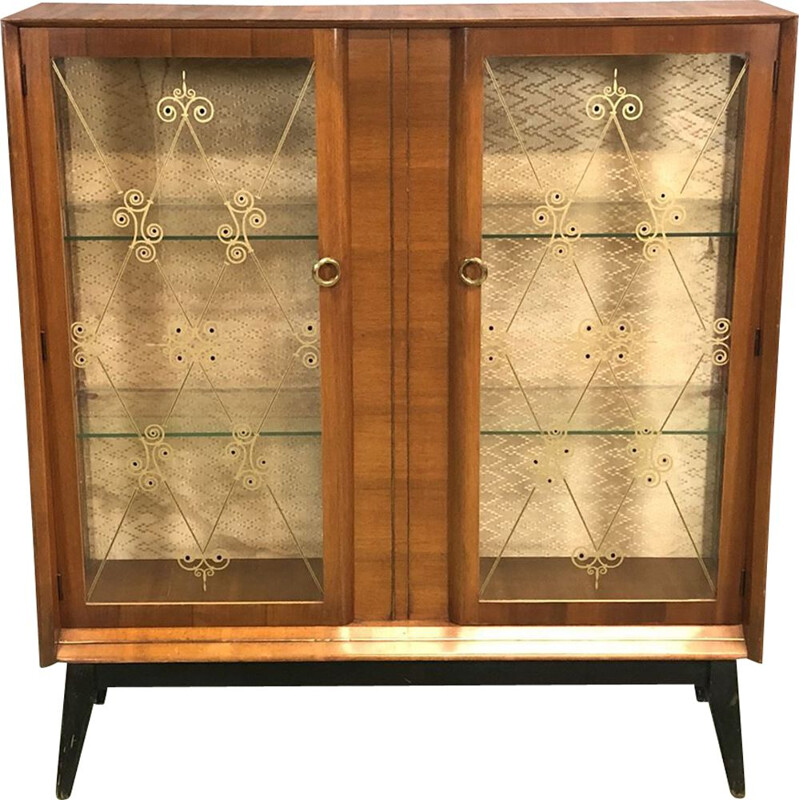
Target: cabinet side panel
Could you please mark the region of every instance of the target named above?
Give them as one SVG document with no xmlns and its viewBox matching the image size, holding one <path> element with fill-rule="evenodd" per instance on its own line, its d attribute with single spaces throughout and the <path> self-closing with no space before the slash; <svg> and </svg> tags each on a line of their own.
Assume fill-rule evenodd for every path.
<svg viewBox="0 0 800 800">
<path fill-rule="evenodd" d="M 22 87 L 19 28 L 4 23 L 3 36 L 10 159 L 19 290 L 29 451 L 29 466 L 31 490 L 39 635 L 40 661 L 43 667 L 56 661 L 55 645 L 59 622 L 56 555 L 51 502 L 46 423 L 45 378 L 40 348 L 41 324 L 37 280 L 33 201 L 29 175 L 30 165 Z"/>
<path fill-rule="evenodd" d="M 758 326 L 758 310 L 766 216 L 765 208 L 768 186 L 766 175 L 769 163 L 769 120 L 772 108 L 771 88 L 773 63 L 777 53 L 777 26 L 763 26 L 752 30 L 749 36 L 749 66 L 745 137 L 743 144 L 738 226 L 732 317 L 736 322 L 731 331 L 730 346 L 731 354 L 720 523 L 721 532 L 718 591 L 718 620 L 740 621 L 742 617 L 741 577 L 749 533 L 747 521 L 752 511 L 751 484 L 755 454 L 755 438 L 751 419 L 756 415 L 758 365 L 754 350 L 755 331 Z"/>
<path fill-rule="evenodd" d="M 409 38 L 409 174 L 409 364 L 413 365 L 409 375 L 409 476 L 410 617 L 414 619 L 444 619 L 447 615 L 447 417 L 448 355 L 449 187 L 450 31 L 444 31 L 412 31 Z"/>
<path fill-rule="evenodd" d="M 779 47 L 779 68 L 771 146 L 771 171 L 768 201 L 767 230 L 765 239 L 767 249 L 763 261 L 765 268 L 761 324 L 763 353 L 759 379 L 759 394 L 754 492 L 754 514 L 750 545 L 747 557 L 747 579 L 744 606 L 744 628 L 749 658 L 762 661 L 764 626 L 771 472 L 782 276 L 789 158 L 797 35 L 797 18 L 782 23 Z"/>
<path fill-rule="evenodd" d="M 392 610 L 392 510 L 391 321 L 390 80 L 390 33 L 386 31 L 354 31 L 349 34 L 348 108 L 351 192 L 351 253 L 353 280 L 354 357 L 353 361 L 355 522 L 355 568 L 354 607 L 356 620 L 389 620 Z"/>
</svg>

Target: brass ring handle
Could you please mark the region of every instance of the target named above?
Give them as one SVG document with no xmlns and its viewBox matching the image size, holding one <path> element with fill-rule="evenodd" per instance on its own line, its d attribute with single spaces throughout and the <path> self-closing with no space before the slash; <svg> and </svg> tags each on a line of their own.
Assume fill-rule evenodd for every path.
<svg viewBox="0 0 800 800">
<path fill-rule="evenodd" d="M 484 283 L 488 276 L 488 266 L 481 258 L 475 257 L 464 259 L 459 268 L 459 275 L 463 283 L 469 286 L 480 286 Z M 472 278 L 468 275 L 467 270 L 472 265 L 478 266 L 480 270 L 478 277 Z"/>
<path fill-rule="evenodd" d="M 340 281 L 341 275 L 341 268 L 339 262 L 332 258 L 326 257 L 317 261 L 312 268 L 312 275 L 314 280 L 320 287 L 329 288 L 334 286 Z M 321 269 L 327 265 L 333 268 L 334 272 L 333 276 L 327 279 L 323 278 L 320 273 Z"/>
</svg>

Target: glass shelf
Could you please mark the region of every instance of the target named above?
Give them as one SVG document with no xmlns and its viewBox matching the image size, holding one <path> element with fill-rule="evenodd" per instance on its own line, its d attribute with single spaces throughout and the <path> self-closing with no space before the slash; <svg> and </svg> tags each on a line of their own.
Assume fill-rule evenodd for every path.
<svg viewBox="0 0 800 800">
<path fill-rule="evenodd" d="M 652 224 L 657 220 L 658 231 L 672 238 L 731 238 L 736 236 L 737 211 L 732 203 L 692 198 L 669 201 L 663 208 L 655 205 L 652 209 L 642 200 L 631 202 L 607 202 L 598 197 L 574 201 L 567 207 L 554 207 L 548 210 L 543 197 L 531 197 L 526 193 L 525 197 L 515 198 L 510 202 L 493 202 L 491 196 L 484 196 L 482 229 L 484 239 L 499 238 L 530 238 L 551 239 L 556 222 L 566 231 L 568 225 L 575 225 L 582 239 L 636 239 L 637 226 L 644 221 Z M 534 213 L 544 209 L 545 221 L 540 227 L 534 225 Z M 682 211 L 682 220 L 676 223 L 666 214 L 671 209 Z"/>
<path fill-rule="evenodd" d="M 150 424 L 164 427 L 166 438 L 176 439 L 189 438 L 201 439 L 208 438 L 230 439 L 235 426 L 245 425 L 252 431 L 260 427 L 260 437 L 321 437 L 319 393 L 312 388 L 288 387 L 284 386 L 275 397 L 273 389 L 230 389 L 217 391 L 184 387 L 178 400 L 174 405 L 177 390 L 168 388 L 120 389 L 119 396 L 109 388 L 78 391 L 78 439 L 138 439 L 139 435 L 133 425 L 131 416 L 141 432 Z M 230 420 L 222 410 L 221 399 L 231 418 Z M 130 417 L 120 405 L 120 397 L 124 402 Z M 265 419 L 264 414 L 268 406 L 270 410 Z"/>
<path fill-rule="evenodd" d="M 313 234 L 271 235 L 248 235 L 248 239 L 252 242 L 257 241 L 316 241 L 318 236 Z M 64 235 L 64 241 L 71 242 L 115 241 L 130 242 L 132 237 L 123 235 Z M 219 242 L 218 236 L 214 235 L 165 235 L 161 241 L 210 241 Z"/>
<path fill-rule="evenodd" d="M 576 436 L 632 436 L 637 434 L 636 430 L 606 429 L 588 429 L 584 430 L 568 430 L 565 435 Z M 493 429 L 480 431 L 480 436 L 539 436 L 546 435 L 546 432 L 536 430 Z M 671 436 L 716 436 L 723 435 L 725 431 L 712 429 L 688 429 L 686 430 L 666 430 L 660 431 L 660 435 Z"/>
<path fill-rule="evenodd" d="M 147 215 L 147 223 L 157 223 L 164 232 L 162 242 L 187 241 L 208 241 L 220 244 L 216 232 L 220 225 L 231 221 L 231 215 L 222 203 L 196 203 L 154 202 Z M 264 212 L 265 223 L 259 228 L 247 227 L 247 236 L 250 241 L 294 241 L 317 240 L 317 209 L 314 203 L 276 203 L 254 198 L 254 205 Z M 132 240 L 132 227 L 117 227 L 113 221 L 115 209 L 120 207 L 122 200 L 116 196 L 106 201 L 74 205 L 66 210 L 64 241 L 72 242 L 113 241 L 128 242 Z"/>
<path fill-rule="evenodd" d="M 229 439 L 232 435 L 230 431 L 188 431 L 174 432 L 166 431 L 164 435 L 168 439 L 193 438 L 218 438 Z M 138 439 L 139 435 L 132 432 L 79 432 L 76 438 L 83 439 Z M 262 431 L 258 436 L 262 438 L 277 437 L 321 437 L 321 431 L 301 430 L 283 430 L 281 431 Z"/>
<path fill-rule="evenodd" d="M 729 231 L 673 231 L 666 234 L 666 238 L 670 239 L 705 238 L 735 238 L 737 232 Z M 484 233 L 481 239 L 535 239 L 548 240 L 552 237 L 550 233 L 540 233 L 524 232 L 504 233 Z M 611 232 L 607 233 L 597 232 L 581 233 L 580 239 L 637 239 L 636 234 L 627 232 Z"/>
<path fill-rule="evenodd" d="M 540 436 L 553 429 L 564 430 L 571 436 L 634 436 L 640 425 L 666 436 L 698 436 L 711 437 L 724 435 L 722 408 L 723 398 L 715 396 L 705 385 L 678 385 L 660 386 L 638 385 L 622 387 L 637 417 L 632 419 L 624 398 L 614 386 L 596 386 L 593 381 L 581 398 L 581 386 L 570 386 L 544 389 L 525 385 L 525 396 L 516 386 L 485 385 L 482 392 L 481 407 L 481 436 Z M 524 397 L 529 400 L 537 416 L 538 424 L 534 422 Z M 575 412 L 570 419 L 568 411 L 574 408 Z M 496 378 L 502 378 L 505 373 L 495 373 Z"/>
</svg>

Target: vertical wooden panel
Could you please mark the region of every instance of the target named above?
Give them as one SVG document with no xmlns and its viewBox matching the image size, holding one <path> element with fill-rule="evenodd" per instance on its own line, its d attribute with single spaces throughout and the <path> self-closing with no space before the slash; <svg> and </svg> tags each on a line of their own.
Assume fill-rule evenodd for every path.
<svg viewBox="0 0 800 800">
<path fill-rule="evenodd" d="M 352 31 L 349 35 L 348 105 L 351 194 L 351 260 L 353 300 L 353 363 L 355 523 L 354 528 L 355 574 L 355 620 L 389 620 L 392 612 L 392 371 L 391 348 L 392 327 L 391 304 L 392 276 L 391 207 L 391 47 L 389 31 Z"/>
<path fill-rule="evenodd" d="M 326 621 L 344 623 L 353 619 L 353 433 L 352 306 L 354 276 L 350 256 L 349 184 L 346 99 L 347 83 L 347 33 L 341 29 L 315 31 L 316 89 L 319 256 L 335 258 L 342 265 L 342 278 L 335 287 L 320 289 L 321 366 L 322 371 L 321 396 L 323 443 L 323 549 L 325 561 L 324 585 Z"/>
<path fill-rule="evenodd" d="M 408 368 L 409 258 L 408 235 L 409 196 L 408 191 L 408 146 L 409 142 L 408 113 L 409 90 L 408 59 L 409 32 L 401 29 L 391 31 L 392 185 L 392 322 L 393 470 L 393 517 L 394 619 L 407 619 L 409 614 L 409 502 L 408 481 L 409 477 L 408 428 Z"/>
<path fill-rule="evenodd" d="M 411 555 L 409 567 L 410 600 L 409 615 L 412 619 L 442 620 L 447 617 L 447 456 L 448 292 L 450 268 L 449 228 L 450 33 L 446 30 L 419 30 L 409 34 L 409 363 L 409 543 Z"/>
<path fill-rule="evenodd" d="M 783 267 L 786 206 L 797 34 L 797 18 L 781 24 L 777 91 L 774 102 L 769 195 L 767 210 L 766 251 L 761 259 L 764 267 L 763 302 L 761 314 L 762 350 L 758 388 L 757 436 L 755 470 L 753 483 L 754 501 L 753 522 L 747 558 L 747 577 L 743 619 L 749 658 L 762 661 L 766 594 L 766 583 L 773 429 L 774 425 L 781 290 Z"/>
<path fill-rule="evenodd" d="M 48 445 L 45 376 L 40 347 L 41 318 L 34 221 L 34 203 L 31 182 L 31 166 L 22 89 L 20 39 L 18 28 L 3 24 L 3 41 L 11 175 L 18 277 L 27 419 L 29 466 L 34 544 L 40 661 L 43 667 L 56 660 L 55 646 L 60 625 L 57 586 L 57 560 L 51 489 L 51 465 Z"/>
<path fill-rule="evenodd" d="M 450 603 L 451 618 L 460 623 L 477 618 L 479 537 L 480 359 L 481 287 L 468 286 L 454 276 L 452 283 L 449 314 L 451 331 L 449 400 L 450 404 L 450 496 L 449 501 Z M 452 272 L 465 258 L 481 257 L 483 100 L 482 93 L 482 60 L 471 51 L 469 30 L 454 33 L 453 63 L 452 190 L 451 210 Z"/>
</svg>

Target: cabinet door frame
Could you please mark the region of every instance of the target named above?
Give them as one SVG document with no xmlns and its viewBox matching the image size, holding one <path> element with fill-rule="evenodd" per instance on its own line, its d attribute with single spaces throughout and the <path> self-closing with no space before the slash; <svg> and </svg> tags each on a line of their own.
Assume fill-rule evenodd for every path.
<svg viewBox="0 0 800 800">
<path fill-rule="evenodd" d="M 453 105 L 451 223 L 449 466 L 450 613 L 454 622 L 465 623 L 551 625 L 558 624 L 738 624 L 742 622 L 741 584 L 752 517 L 753 467 L 756 439 L 752 420 L 756 414 L 758 362 L 753 343 L 759 323 L 762 271 L 762 245 L 767 231 L 765 213 L 768 182 L 770 123 L 773 112 L 773 75 L 780 25 L 767 24 L 738 25 L 625 25 L 459 30 L 453 34 Z M 641 55 L 667 53 L 711 53 L 715 52 L 747 54 L 749 61 L 740 189 L 740 207 L 736 246 L 727 422 L 721 504 L 721 527 L 717 599 L 699 601 L 515 601 L 479 601 L 478 537 L 479 533 L 480 328 L 481 289 L 463 285 L 456 273 L 463 259 L 481 256 L 483 58 L 499 56 Z"/>
<path fill-rule="evenodd" d="M 38 28 L 20 30 L 21 54 L 27 81 L 25 109 L 37 259 L 34 274 L 24 275 L 24 287 L 35 285 L 41 312 L 41 330 L 47 337 L 48 354 L 43 366 L 49 482 L 54 510 L 50 540 L 56 544 L 61 627 L 159 627 L 189 625 L 258 625 L 345 624 L 353 617 L 353 415 L 352 390 L 352 281 L 350 273 L 349 196 L 347 161 L 346 84 L 347 33 L 340 29 L 206 29 Z M 342 265 L 341 279 L 335 287 L 320 290 L 321 361 L 336 367 L 322 378 L 323 506 L 323 600 L 317 602 L 180 604 L 87 604 L 78 476 L 66 263 L 63 247 L 61 180 L 58 159 L 56 122 L 50 60 L 64 55 L 106 58 L 167 57 L 228 58 L 314 58 L 316 65 L 318 228 L 319 256 L 336 258 Z"/>
</svg>

